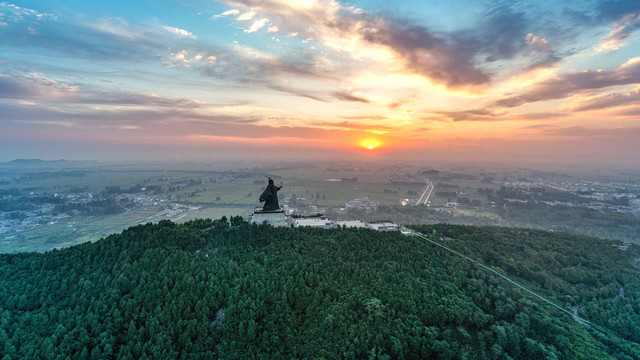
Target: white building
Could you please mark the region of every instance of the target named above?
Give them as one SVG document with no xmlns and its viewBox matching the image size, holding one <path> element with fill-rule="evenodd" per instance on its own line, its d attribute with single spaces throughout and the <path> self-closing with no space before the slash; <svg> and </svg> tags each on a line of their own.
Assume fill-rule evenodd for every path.
<svg viewBox="0 0 640 360">
<path fill-rule="evenodd" d="M 367 224 L 360 220 L 337 220 L 333 223 L 337 226 L 342 226 L 359 228 L 363 228 L 367 227 Z"/>
<path fill-rule="evenodd" d="M 330 228 L 335 227 L 333 223 L 330 219 L 325 216 L 320 217 L 302 218 L 294 218 L 293 220 L 294 226 L 299 227 L 304 226 L 317 227 L 326 228 Z"/>
<path fill-rule="evenodd" d="M 379 231 L 396 231 L 400 230 L 400 226 L 396 224 L 389 220 L 373 220 L 375 221 L 370 221 L 365 225 L 369 228 Z"/>
</svg>

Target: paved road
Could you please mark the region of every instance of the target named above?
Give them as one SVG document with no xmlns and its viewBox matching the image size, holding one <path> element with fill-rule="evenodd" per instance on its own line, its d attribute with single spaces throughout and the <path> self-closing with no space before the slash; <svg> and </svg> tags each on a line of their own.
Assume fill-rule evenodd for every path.
<svg viewBox="0 0 640 360">
<path fill-rule="evenodd" d="M 433 183 L 429 180 L 426 180 L 427 184 L 421 196 L 417 202 L 417 205 L 423 204 L 427 204 L 428 201 L 433 191 L 434 187 Z"/>
</svg>

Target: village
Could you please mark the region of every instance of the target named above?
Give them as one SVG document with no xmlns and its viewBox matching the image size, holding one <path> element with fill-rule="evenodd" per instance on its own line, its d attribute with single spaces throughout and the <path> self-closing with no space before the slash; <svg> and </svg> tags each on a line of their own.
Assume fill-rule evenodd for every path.
<svg viewBox="0 0 640 360">
<path fill-rule="evenodd" d="M 399 225 L 442 222 L 453 223 L 544 227 L 558 231 L 568 231 L 608 237 L 637 238 L 635 230 L 626 224 L 633 224 L 640 213 L 640 185 L 629 176 L 621 175 L 600 178 L 516 169 L 417 167 L 406 166 L 335 169 L 327 165 L 319 165 L 310 172 L 299 166 L 278 168 L 277 176 L 265 168 L 235 168 L 227 170 L 177 171 L 153 168 L 131 171 L 116 167 L 48 172 L 6 171 L 0 179 L 4 184 L 0 189 L 0 243 L 5 251 L 19 251 L 54 248 L 62 244 L 66 246 L 84 241 L 92 241 L 135 225 L 167 219 L 178 223 L 201 218 L 219 218 L 239 215 L 248 221 L 254 221 L 251 216 L 254 207 L 259 205 L 258 194 L 264 187 L 266 173 L 283 187 L 278 199 L 286 213 L 286 219 L 267 220 L 271 225 L 306 226 L 322 228 L 359 227 L 385 231 L 401 229 Z M 554 218 L 583 219 L 579 226 L 557 224 Z M 558 215 L 551 217 L 543 215 L 551 212 Z"/>
</svg>

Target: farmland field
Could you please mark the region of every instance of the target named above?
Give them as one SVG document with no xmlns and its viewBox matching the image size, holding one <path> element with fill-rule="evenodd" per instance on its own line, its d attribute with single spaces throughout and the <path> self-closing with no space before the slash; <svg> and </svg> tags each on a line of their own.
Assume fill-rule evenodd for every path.
<svg viewBox="0 0 640 360">
<path fill-rule="evenodd" d="M 79 196 L 89 199 L 118 196 L 127 198 L 134 207 L 118 213 L 89 216 L 73 212 L 51 220 L 34 212 L 32 226 L 5 230 L 0 235 L 0 252 L 46 251 L 89 241 L 93 241 L 135 225 L 167 219 L 177 222 L 183 222 L 199 218 L 216 218 L 240 215 L 246 218 L 259 203 L 258 198 L 266 184 L 266 176 L 274 177 L 277 184 L 284 186 L 279 193 L 280 205 L 287 205 L 298 213 L 305 213 L 310 205 L 319 208 L 341 208 L 350 200 L 357 198 L 368 198 L 375 203 L 396 205 L 406 198 L 416 198 L 424 186 L 420 182 L 393 184 L 388 180 L 399 167 L 351 166 L 292 164 L 272 168 L 219 166 L 197 164 L 111 164 L 93 163 L 87 166 L 77 165 L 64 167 L 12 169 L 0 169 L 0 191 L 20 196 L 7 199 L 28 199 L 41 196 L 68 198 Z M 293 199 L 291 205 L 285 200 Z M 351 181 L 336 181 L 344 178 Z"/>
</svg>

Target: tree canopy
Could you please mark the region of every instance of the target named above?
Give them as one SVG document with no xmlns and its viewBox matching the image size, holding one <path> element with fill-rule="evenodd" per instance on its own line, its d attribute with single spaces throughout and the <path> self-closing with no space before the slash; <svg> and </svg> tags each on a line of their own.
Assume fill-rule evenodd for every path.
<svg viewBox="0 0 640 360">
<path fill-rule="evenodd" d="M 541 303 L 495 276 L 414 236 L 360 229 L 273 228 L 267 225 L 251 225 L 236 218 L 216 220 L 196 220 L 179 225 L 168 221 L 137 226 L 101 240 L 43 254 L 29 253 L 0 255 L 0 351 L 6 359 L 116 358 L 121 359 L 208 359 L 290 358 L 323 359 L 362 358 L 375 359 L 513 359 L 517 358 L 622 359 L 640 358 L 640 251 L 634 246 L 623 252 L 614 241 L 533 230 L 445 225 L 419 226 L 418 230 L 513 277 L 560 303 L 610 330 L 604 334 L 573 321 L 571 317 Z"/>
</svg>

